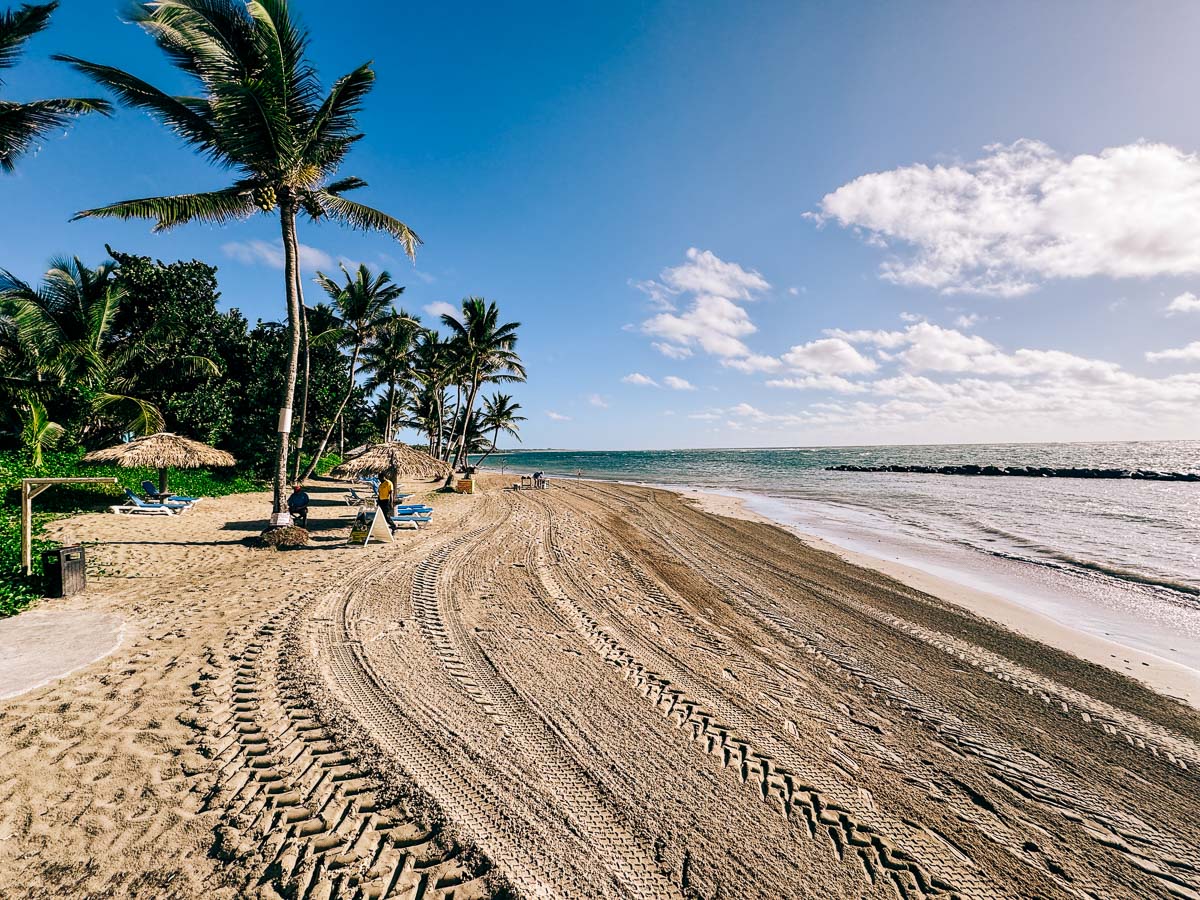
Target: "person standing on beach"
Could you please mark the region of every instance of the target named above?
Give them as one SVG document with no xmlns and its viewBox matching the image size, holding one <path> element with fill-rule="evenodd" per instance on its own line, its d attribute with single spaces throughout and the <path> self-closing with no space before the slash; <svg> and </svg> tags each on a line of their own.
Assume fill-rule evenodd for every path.
<svg viewBox="0 0 1200 900">
<path fill-rule="evenodd" d="M 394 484 L 385 473 L 381 478 L 377 494 L 377 504 L 383 515 L 391 531 L 396 531 L 396 526 L 392 517 Z"/>
</svg>

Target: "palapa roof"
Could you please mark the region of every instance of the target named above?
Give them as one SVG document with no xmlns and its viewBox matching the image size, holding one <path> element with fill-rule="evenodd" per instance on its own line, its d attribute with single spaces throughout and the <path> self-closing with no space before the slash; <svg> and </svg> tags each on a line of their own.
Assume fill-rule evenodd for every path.
<svg viewBox="0 0 1200 900">
<path fill-rule="evenodd" d="M 338 477 L 393 472 L 412 480 L 429 480 L 446 477 L 451 471 L 450 464 L 400 442 L 391 442 L 368 445 L 333 469 L 331 474 Z"/>
<path fill-rule="evenodd" d="M 195 440 L 171 433 L 161 432 L 89 453 L 83 458 L 86 463 L 115 463 L 122 467 L 177 468 L 226 467 L 235 465 L 236 461 L 231 454 Z"/>
</svg>

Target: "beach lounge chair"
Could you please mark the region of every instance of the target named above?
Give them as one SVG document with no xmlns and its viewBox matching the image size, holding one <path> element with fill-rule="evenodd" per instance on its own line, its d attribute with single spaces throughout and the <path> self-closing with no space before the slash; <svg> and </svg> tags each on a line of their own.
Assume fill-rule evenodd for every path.
<svg viewBox="0 0 1200 900">
<path fill-rule="evenodd" d="M 412 523 L 415 529 L 419 530 L 421 524 L 431 522 L 431 517 L 427 515 L 411 514 L 402 514 L 392 516 L 392 521 L 397 527 L 401 524 L 406 523 Z"/>
<path fill-rule="evenodd" d="M 114 505 L 109 507 L 109 511 L 114 514 L 129 515 L 135 514 L 142 515 L 165 515 L 170 516 L 175 515 L 177 511 L 161 504 L 149 504 L 135 497 L 136 503 L 132 502 L 122 505 Z"/>
<path fill-rule="evenodd" d="M 189 504 L 199 502 L 202 498 L 196 498 L 173 494 L 169 492 L 165 493 L 159 492 L 152 481 L 148 480 L 144 480 L 141 484 L 144 493 L 150 502 L 158 502 L 175 501 Z"/>
<path fill-rule="evenodd" d="M 163 502 L 149 502 L 145 501 L 130 489 L 126 488 L 125 493 L 130 503 L 140 508 L 147 509 L 151 509 L 160 507 L 168 509 L 174 512 L 180 512 L 192 508 L 192 504 L 188 503 L 171 501 Z"/>
<path fill-rule="evenodd" d="M 343 499 L 349 507 L 361 507 L 373 505 L 376 501 L 375 496 L 371 495 L 361 494 L 353 488 L 349 488 Z"/>
</svg>

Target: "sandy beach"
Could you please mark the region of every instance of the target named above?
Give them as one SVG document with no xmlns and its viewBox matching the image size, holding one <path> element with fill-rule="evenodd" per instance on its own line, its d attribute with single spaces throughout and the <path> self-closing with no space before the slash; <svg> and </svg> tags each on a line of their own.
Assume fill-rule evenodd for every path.
<svg viewBox="0 0 1200 900">
<path fill-rule="evenodd" d="M 720 897 L 1200 897 L 1200 711 L 1151 688 L 1196 701 L 1167 671 L 1121 673 L 1086 649 L 985 608 L 939 598 L 937 586 L 862 565 L 762 521 L 662 490 L 588 482 L 556 482 L 546 491 L 502 490 L 512 479 L 486 475 L 476 496 L 443 495 L 410 484 L 437 509 L 430 526 L 365 548 L 346 545 L 351 513 L 336 482 L 316 483 L 310 547 L 281 553 L 250 548 L 268 502 L 265 494 L 225 497 L 168 520 L 89 515 L 54 523 L 54 538 L 94 542 L 88 592 L 39 605 L 22 639 L 64 642 L 61 669 L 28 659 L 29 689 L 0 701 L 0 896 L 281 898 Z M 56 638 L 51 616 L 78 623 Z M 93 634 L 96 661 L 79 658 Z"/>
</svg>

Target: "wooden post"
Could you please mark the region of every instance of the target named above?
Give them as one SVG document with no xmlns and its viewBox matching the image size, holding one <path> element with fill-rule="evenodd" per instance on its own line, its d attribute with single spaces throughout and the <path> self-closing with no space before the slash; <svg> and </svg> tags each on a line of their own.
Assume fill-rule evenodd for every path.
<svg viewBox="0 0 1200 900">
<path fill-rule="evenodd" d="M 167 494 L 168 480 L 167 469 L 164 467 L 160 467 L 158 471 L 159 480 L 159 484 L 158 486 L 160 494 Z"/>
<path fill-rule="evenodd" d="M 21 495 L 21 539 L 22 569 L 25 576 L 32 575 L 32 500 L 54 484 L 75 483 L 90 483 L 119 484 L 118 479 L 114 477 L 74 478 L 35 478 L 22 480 Z"/>
</svg>

